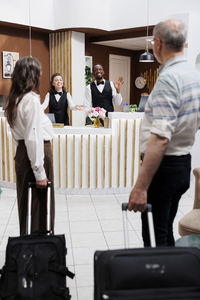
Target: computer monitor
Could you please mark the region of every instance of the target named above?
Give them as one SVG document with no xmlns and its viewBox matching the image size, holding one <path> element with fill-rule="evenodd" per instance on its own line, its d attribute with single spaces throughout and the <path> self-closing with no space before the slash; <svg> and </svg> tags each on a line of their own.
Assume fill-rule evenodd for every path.
<svg viewBox="0 0 200 300">
<path fill-rule="evenodd" d="M 6 99 L 6 96 L 2 94 L 0 94 L 0 107 L 4 108 L 5 103 Z"/>
<path fill-rule="evenodd" d="M 46 114 L 51 121 L 52 123 L 56 123 L 55 119 L 55 115 L 52 113 L 48 113 Z"/>
<path fill-rule="evenodd" d="M 136 111 L 140 112 L 144 112 L 145 106 L 148 99 L 149 95 L 141 95 L 140 102 L 139 103 L 138 110 Z"/>
</svg>

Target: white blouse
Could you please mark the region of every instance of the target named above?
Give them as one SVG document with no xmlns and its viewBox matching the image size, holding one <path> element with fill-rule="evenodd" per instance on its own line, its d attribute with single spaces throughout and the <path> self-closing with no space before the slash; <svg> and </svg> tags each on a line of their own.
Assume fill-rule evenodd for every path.
<svg viewBox="0 0 200 300">
<path fill-rule="evenodd" d="M 24 140 L 26 147 L 28 156 L 30 160 L 34 175 L 37 181 L 45 179 L 46 175 L 44 167 L 44 140 L 51 140 L 54 134 L 52 124 L 51 122 L 45 114 L 40 103 L 40 97 L 35 93 L 31 91 L 24 96 L 20 102 L 17 108 L 17 116 L 14 124 L 14 128 L 11 128 L 12 135 L 16 141 L 20 140 Z"/>
</svg>

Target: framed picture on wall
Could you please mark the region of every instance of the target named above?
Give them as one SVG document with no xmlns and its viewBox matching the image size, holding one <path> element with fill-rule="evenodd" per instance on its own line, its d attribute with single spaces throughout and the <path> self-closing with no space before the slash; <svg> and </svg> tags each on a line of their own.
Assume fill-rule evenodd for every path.
<svg viewBox="0 0 200 300">
<path fill-rule="evenodd" d="M 3 78 L 11 78 L 12 73 L 17 60 L 19 59 L 19 54 L 18 52 L 14 52 L 4 51 L 2 52 L 3 72 Z"/>
</svg>

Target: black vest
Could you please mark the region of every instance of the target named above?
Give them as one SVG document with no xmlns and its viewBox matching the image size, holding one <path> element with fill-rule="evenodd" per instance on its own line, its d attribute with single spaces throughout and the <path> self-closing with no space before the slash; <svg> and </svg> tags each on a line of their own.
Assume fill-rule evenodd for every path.
<svg viewBox="0 0 200 300">
<path fill-rule="evenodd" d="M 56 123 L 64 123 L 64 125 L 69 125 L 69 119 L 67 111 L 68 104 L 67 97 L 67 93 L 65 92 L 64 91 L 62 95 L 59 100 L 58 102 L 56 99 L 54 93 L 50 93 L 49 106 L 49 111 L 50 113 L 54 113 L 55 117 Z"/>
<path fill-rule="evenodd" d="M 106 117 L 108 114 L 108 112 L 113 112 L 114 110 L 113 104 L 112 101 L 112 89 L 109 81 L 107 80 L 105 80 L 105 85 L 103 90 L 102 93 L 98 90 L 95 83 L 93 81 L 91 84 L 92 105 L 94 107 L 101 107 L 105 109 L 106 111 Z"/>
</svg>

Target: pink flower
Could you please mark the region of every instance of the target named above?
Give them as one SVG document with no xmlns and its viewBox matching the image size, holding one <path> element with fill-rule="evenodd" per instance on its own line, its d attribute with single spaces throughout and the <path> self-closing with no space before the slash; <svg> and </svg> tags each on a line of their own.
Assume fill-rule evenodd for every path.
<svg viewBox="0 0 200 300">
<path fill-rule="evenodd" d="M 101 108 L 99 107 L 95 107 L 96 112 L 97 111 L 101 111 Z"/>
<path fill-rule="evenodd" d="M 105 113 L 101 111 L 99 113 L 99 118 L 103 119 L 105 117 Z"/>
<path fill-rule="evenodd" d="M 94 108 L 93 107 L 89 109 L 88 110 L 88 114 L 92 113 L 93 111 L 94 113 Z"/>
<path fill-rule="evenodd" d="M 94 117 L 98 117 L 99 115 L 98 111 L 95 111 L 93 114 Z"/>
<path fill-rule="evenodd" d="M 105 113 L 106 113 L 106 110 L 103 108 L 101 108 L 101 111 Z"/>
</svg>

